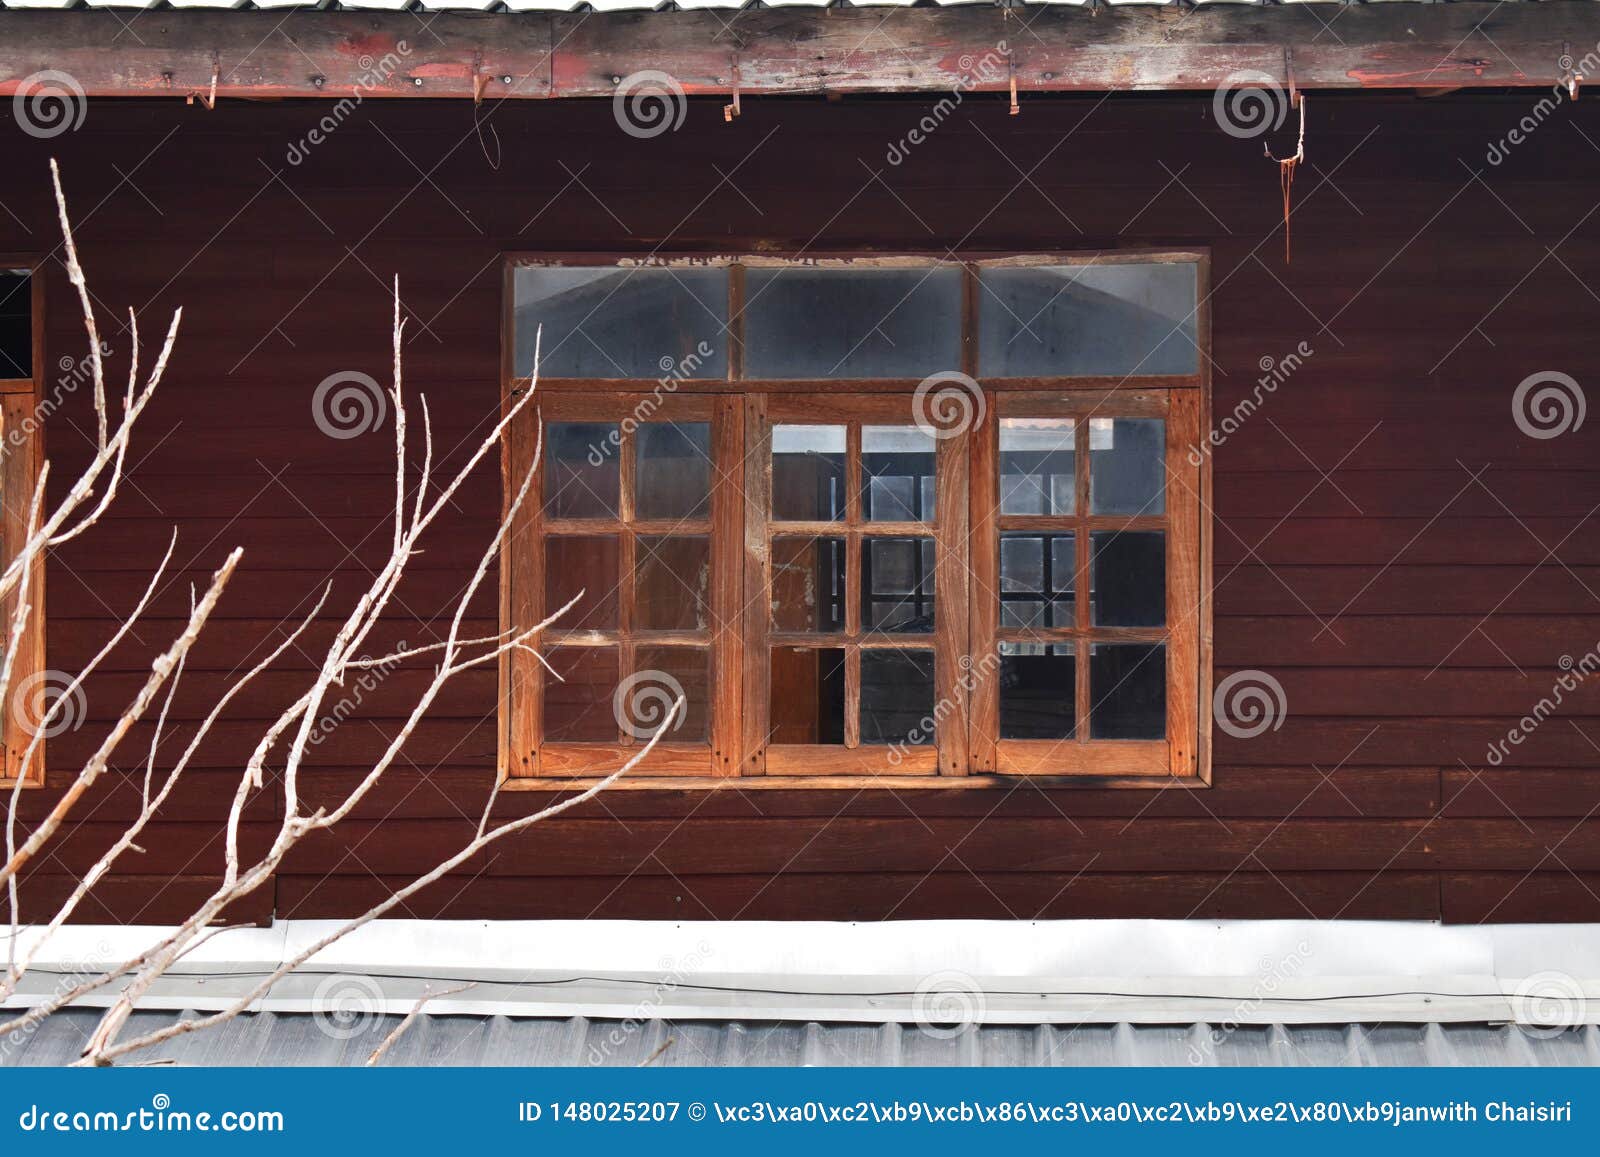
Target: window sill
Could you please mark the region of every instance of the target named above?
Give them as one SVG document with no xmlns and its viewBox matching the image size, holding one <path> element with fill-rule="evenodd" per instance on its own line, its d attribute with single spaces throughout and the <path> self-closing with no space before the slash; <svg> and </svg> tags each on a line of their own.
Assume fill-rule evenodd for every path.
<svg viewBox="0 0 1600 1157">
<path fill-rule="evenodd" d="M 857 775 L 682 777 L 655 775 L 622 778 L 606 790 L 667 791 L 764 790 L 794 791 L 799 790 L 1000 790 L 1026 786 L 1040 788 L 1164 790 L 1170 788 L 1210 788 L 1209 776 L 1026 775 L 977 774 L 962 776 L 877 776 Z M 603 781 L 596 777 L 517 776 L 504 779 L 500 790 L 554 792 L 586 790 Z"/>
</svg>

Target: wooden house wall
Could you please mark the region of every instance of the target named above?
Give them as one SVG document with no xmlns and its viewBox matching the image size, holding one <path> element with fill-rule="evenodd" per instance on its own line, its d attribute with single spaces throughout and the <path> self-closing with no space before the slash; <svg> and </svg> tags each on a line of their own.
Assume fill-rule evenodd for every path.
<svg viewBox="0 0 1600 1157">
<path fill-rule="evenodd" d="M 61 549 L 48 570 L 48 663 L 69 670 L 88 659 L 137 596 L 176 526 L 175 579 L 87 689 L 87 725 L 51 741 L 48 787 L 25 794 L 24 818 L 40 817 L 186 612 L 189 589 L 238 544 L 245 560 L 176 697 L 174 718 L 197 720 L 226 677 L 270 646 L 328 580 L 346 604 L 386 548 L 392 429 L 343 441 L 312 423 L 312 390 L 337 370 L 388 375 L 389 277 L 398 273 L 411 322 L 405 350 L 408 390 L 428 395 L 441 448 L 456 457 L 498 409 L 501 251 L 635 248 L 1212 246 L 1216 415 L 1251 395 L 1266 360 L 1314 352 L 1215 453 L 1215 677 L 1256 667 L 1281 680 L 1289 710 L 1281 728 L 1244 741 L 1218 732 L 1209 790 L 616 793 L 502 844 L 408 905 L 417 916 L 726 918 L 1371 917 L 1472 921 L 1600 919 L 1600 679 L 1587 682 L 1497 768 L 1484 755 L 1600 637 L 1600 416 L 1561 438 L 1530 439 L 1512 422 L 1511 393 L 1528 374 L 1553 369 L 1600 387 L 1600 104 L 1561 106 L 1498 166 L 1485 157 L 1544 93 L 1505 96 L 1312 98 L 1307 163 L 1294 183 L 1293 263 L 1285 263 L 1278 175 L 1255 142 L 1219 132 L 1207 96 L 1031 99 L 1011 118 L 1000 100 L 968 98 L 897 166 L 885 154 L 931 111 L 930 100 L 749 100 L 731 125 L 715 103 L 694 103 L 680 131 L 642 142 L 618 132 L 608 103 L 364 103 L 294 165 L 286 159 L 332 104 L 94 102 L 78 132 L 41 142 L 1 126 L 0 251 L 55 247 L 46 158 L 60 158 L 89 278 L 122 371 L 128 342 L 111 318 L 133 305 L 149 354 L 173 306 L 186 312 L 168 380 L 139 430 L 128 486 L 100 529 Z M 308 840 L 237 918 L 349 916 L 444 856 L 471 833 L 495 774 L 496 676 L 483 670 L 452 685 L 386 782 L 337 833 Z M 148 922 L 175 919 L 222 871 L 221 820 L 258 724 L 296 692 L 329 622 L 231 711 L 162 815 L 80 918 Z M 500 479 L 491 467 L 470 482 L 408 579 L 386 639 L 429 642 L 496 519 Z M 139 758 L 150 731 L 135 729 L 113 781 L 97 791 L 24 882 L 27 911 L 41 915 L 114 838 L 136 807 Z M 424 673 L 393 673 L 311 754 L 304 789 L 327 801 L 387 738 Z M 46 423 L 54 494 L 89 453 L 87 394 L 74 390 Z M 62 271 L 48 282 L 48 392 L 84 339 Z M 259 851 L 279 814 L 271 791 L 251 808 L 244 842 Z M 502 793 L 496 812 L 509 817 L 548 802 L 544 793 Z M 473 634 L 495 628 L 493 591 L 473 606 Z"/>
</svg>

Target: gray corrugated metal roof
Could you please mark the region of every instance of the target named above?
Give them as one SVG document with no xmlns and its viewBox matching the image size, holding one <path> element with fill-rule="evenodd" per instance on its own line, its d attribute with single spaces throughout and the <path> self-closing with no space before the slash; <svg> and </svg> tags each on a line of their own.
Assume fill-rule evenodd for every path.
<svg viewBox="0 0 1600 1157">
<path fill-rule="evenodd" d="M 428 1015 L 424 1012 L 395 1040 L 381 1063 L 398 1066 L 894 1066 L 1174 1066 L 1219 1067 L 1324 1066 L 1600 1066 L 1600 1029 L 1593 1025 L 1557 1031 L 1488 1024 L 1350 1024 L 1313 1026 L 1257 1025 L 1222 1028 L 1205 1024 L 1150 1026 L 1128 1024 L 975 1026 L 959 1031 L 925 1030 L 913 1024 L 629 1021 Z M 350 1066 L 362 1064 L 402 1021 L 400 1016 L 374 1016 L 344 1030 L 308 1013 L 258 1013 L 183 1037 L 129 1059 L 136 1063 L 168 1063 L 187 1066 Z M 18 1044 L 0 1047 L 0 1066 L 53 1066 L 72 1062 L 100 1017 L 98 1009 L 68 1009 L 51 1017 Z M 197 1014 L 136 1011 L 124 1036 L 136 1035 Z"/>
</svg>

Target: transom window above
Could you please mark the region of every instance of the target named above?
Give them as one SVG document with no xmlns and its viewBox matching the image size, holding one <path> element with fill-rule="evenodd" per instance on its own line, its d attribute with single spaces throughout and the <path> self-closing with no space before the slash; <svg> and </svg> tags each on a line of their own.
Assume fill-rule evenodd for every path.
<svg viewBox="0 0 1600 1157">
<path fill-rule="evenodd" d="M 802 263 L 769 258 L 647 263 L 513 264 L 508 282 L 508 390 L 538 389 L 507 454 L 508 493 L 531 471 L 534 497 L 518 517 L 503 573 L 505 628 L 555 619 L 531 652 L 505 661 L 501 759 L 513 780 L 583 783 L 609 772 L 665 724 L 661 741 L 630 778 L 638 784 L 690 786 L 740 779 L 752 786 L 977 786 L 1026 776 L 1080 783 L 1143 785 L 1208 776 L 1203 698 L 1208 677 L 1203 455 L 1188 454 L 1201 441 L 1206 397 L 1203 254 L 1081 255 L 948 261 L 912 257 Z"/>
</svg>

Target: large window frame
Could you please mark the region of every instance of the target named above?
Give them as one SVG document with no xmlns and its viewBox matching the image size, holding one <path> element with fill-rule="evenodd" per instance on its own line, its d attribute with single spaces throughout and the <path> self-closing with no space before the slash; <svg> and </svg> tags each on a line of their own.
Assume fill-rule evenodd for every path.
<svg viewBox="0 0 1600 1157">
<path fill-rule="evenodd" d="M 666 739 L 622 785 L 638 788 L 989 787 L 1025 782 L 1055 786 L 1159 788 L 1210 784 L 1211 577 L 1210 456 L 1196 453 L 1210 418 L 1209 252 L 1186 248 L 1103 251 L 939 254 L 620 257 L 614 254 L 508 253 L 503 279 L 502 372 L 507 406 L 531 385 L 515 371 L 514 276 L 519 266 L 674 267 L 729 265 L 726 373 L 715 378 L 680 377 L 664 392 L 660 379 L 539 377 L 535 405 L 524 408 L 507 441 L 504 463 L 507 502 L 534 459 L 544 421 L 624 420 L 650 396 L 649 416 L 712 422 L 719 461 L 710 498 L 712 628 L 690 640 L 633 637 L 621 621 L 618 633 L 549 632 L 542 644 L 638 645 L 688 642 L 710 648 L 712 692 L 703 744 Z M 976 425 L 937 442 L 938 519 L 918 523 L 868 523 L 858 508 L 861 427 L 876 421 L 902 420 L 921 378 L 751 379 L 745 376 L 745 273 L 754 267 L 954 265 L 962 271 L 961 372 L 979 380 L 986 405 Z M 984 267 L 1131 263 L 1192 263 L 1196 269 L 1195 373 L 1114 377 L 979 377 L 978 313 Z M 769 742 L 770 648 L 790 643 L 840 648 L 850 696 L 859 691 L 861 652 L 909 644 L 861 630 L 858 581 L 864 544 L 876 536 L 931 535 L 940 612 L 933 632 L 910 645 L 932 650 L 937 699 L 943 706 L 935 746 L 865 745 L 847 722 L 844 746 Z M 1103 642 L 1161 641 L 1166 647 L 1166 739 L 1092 739 L 1086 725 L 1065 741 L 1000 738 L 998 683 L 984 676 L 975 657 L 1024 638 L 1088 648 Z M 1073 532 L 1078 575 L 1087 575 L 1092 532 L 1118 529 L 1159 530 L 1166 535 L 1166 626 L 1155 628 L 1099 627 L 1090 622 L 1089 598 L 1078 598 L 1072 624 L 1023 632 L 1001 626 L 998 590 L 1000 536 L 1007 531 Z M 538 657 L 515 652 L 502 661 L 500 770 L 506 787 L 547 790 L 589 785 L 636 750 L 635 742 L 566 744 L 541 741 L 540 697 L 547 674 Z M 850 429 L 849 504 L 842 518 L 824 524 L 786 523 L 770 518 L 772 425 L 825 420 Z M 1079 503 L 1072 514 L 1042 517 L 998 513 L 998 429 L 1005 418 L 1076 418 Z M 848 623 L 834 634 L 790 638 L 771 624 L 772 536 L 779 531 L 835 535 L 847 544 Z M 1165 421 L 1166 506 L 1158 515 L 1091 515 L 1087 501 L 1090 418 L 1159 417 Z M 501 575 L 502 629 L 532 625 L 549 612 L 539 590 L 548 524 L 538 479 L 512 530 Z M 1081 718 L 1087 718 L 1088 664 L 1080 659 L 1073 694 Z M 630 538 L 627 509 L 613 525 L 555 526 L 557 533 L 601 529 Z M 631 460 L 624 443 L 621 467 L 627 494 Z"/>
<path fill-rule="evenodd" d="M 31 376 L 18 378 L 0 376 L 0 509 L 0 566 L 10 559 L 27 532 L 29 513 L 43 460 L 42 433 L 39 428 L 45 367 L 44 348 L 44 280 L 38 256 L 0 253 L 0 269 L 28 269 L 31 319 Z M 8 692 L 0 706 L 0 787 L 14 787 L 20 774 L 24 787 L 41 787 L 45 781 L 44 742 L 40 743 L 29 766 L 22 766 L 24 756 L 36 733 L 23 707 L 35 695 L 39 677 L 45 669 L 44 642 L 44 567 L 42 557 L 30 573 L 28 586 L 0 602 L 0 624 L 10 625 L 20 596 L 26 598 L 31 611 L 12 666 Z"/>
</svg>

